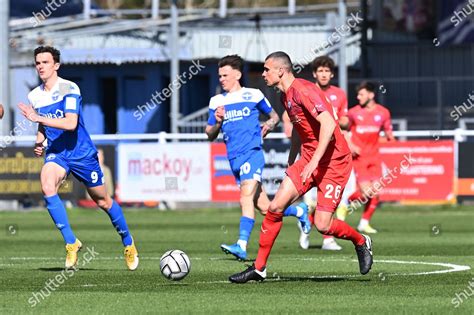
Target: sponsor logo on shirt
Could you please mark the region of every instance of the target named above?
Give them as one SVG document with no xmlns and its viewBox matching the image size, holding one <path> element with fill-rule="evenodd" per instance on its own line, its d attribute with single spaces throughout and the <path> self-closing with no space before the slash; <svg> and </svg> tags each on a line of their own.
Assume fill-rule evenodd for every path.
<svg viewBox="0 0 474 315">
<path fill-rule="evenodd" d="M 244 119 L 242 118 L 250 116 L 251 111 L 249 107 L 244 107 L 243 109 L 239 110 L 233 110 L 225 111 L 224 119 L 227 121 L 234 121 Z"/>
<path fill-rule="evenodd" d="M 41 115 L 48 118 L 51 118 L 55 119 L 60 118 L 64 118 L 64 112 L 62 110 L 58 109 L 57 109 L 55 113 L 42 113 Z"/>
<path fill-rule="evenodd" d="M 356 133 L 362 134 L 367 133 L 377 133 L 381 130 L 380 129 L 378 126 L 356 126 Z"/>
</svg>

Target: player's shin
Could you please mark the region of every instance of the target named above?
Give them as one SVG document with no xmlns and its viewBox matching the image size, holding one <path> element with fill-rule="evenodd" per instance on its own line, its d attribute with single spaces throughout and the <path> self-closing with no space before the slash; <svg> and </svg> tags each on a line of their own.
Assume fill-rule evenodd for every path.
<svg viewBox="0 0 474 315">
<path fill-rule="evenodd" d="M 376 196 L 372 198 L 366 203 L 364 212 L 361 217 L 369 222 L 374 213 L 376 209 L 379 202 L 379 200 L 377 196 Z"/>
<path fill-rule="evenodd" d="M 56 226 L 60 231 L 63 237 L 66 244 L 72 244 L 76 242 L 76 238 L 69 224 L 66 210 L 61 200 L 57 194 L 49 197 L 44 197 L 47 209 Z"/>
<path fill-rule="evenodd" d="M 259 248 L 257 258 L 255 262 L 255 268 L 258 270 L 263 270 L 265 267 L 272 248 L 276 238 L 281 230 L 282 224 L 283 213 L 277 212 L 268 211 L 262 223 L 261 231 L 260 236 Z"/>
<path fill-rule="evenodd" d="M 352 241 L 354 245 L 358 246 L 364 244 L 365 240 L 364 237 L 353 228 L 345 222 L 334 218 L 333 219 L 329 228 L 324 234 L 327 235 L 333 236 L 337 238 L 348 240 Z"/>
<path fill-rule="evenodd" d="M 107 211 L 106 211 L 110 218 L 113 225 L 116 229 L 119 235 L 121 236 L 123 245 L 127 246 L 131 245 L 133 241 L 130 233 L 124 216 L 121 207 L 117 204 L 115 200 L 113 200 L 112 207 Z"/>
<path fill-rule="evenodd" d="M 255 221 L 254 219 L 243 216 L 242 216 L 240 220 L 239 233 L 239 239 L 237 243 L 238 244 L 239 244 L 242 249 L 242 250 L 246 251 L 248 241 L 250 237 L 250 235 L 253 229 Z"/>
</svg>

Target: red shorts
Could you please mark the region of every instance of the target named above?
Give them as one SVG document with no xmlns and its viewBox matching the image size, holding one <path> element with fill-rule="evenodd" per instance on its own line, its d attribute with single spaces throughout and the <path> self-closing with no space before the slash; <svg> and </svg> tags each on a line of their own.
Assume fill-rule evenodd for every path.
<svg viewBox="0 0 474 315">
<path fill-rule="evenodd" d="M 354 169 L 356 177 L 358 183 L 365 182 L 370 182 L 378 180 L 382 177 L 382 168 L 380 158 L 355 157 L 353 161 Z"/>
<path fill-rule="evenodd" d="M 293 183 L 298 191 L 299 195 L 302 196 L 313 187 L 317 187 L 317 210 L 319 211 L 334 212 L 336 209 L 340 201 L 346 184 L 350 176 L 352 168 L 352 158 L 349 154 L 334 160 L 331 160 L 328 165 L 319 165 L 318 167 L 309 179 L 303 184 L 301 176 L 302 171 L 309 161 L 303 158 L 301 158 L 292 165 L 286 170 L 286 173 Z"/>
</svg>

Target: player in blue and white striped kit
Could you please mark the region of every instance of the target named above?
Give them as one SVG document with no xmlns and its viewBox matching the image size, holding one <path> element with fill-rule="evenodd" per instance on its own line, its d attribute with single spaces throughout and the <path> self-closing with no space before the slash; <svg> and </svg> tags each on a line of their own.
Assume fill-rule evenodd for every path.
<svg viewBox="0 0 474 315">
<path fill-rule="evenodd" d="M 60 53 L 57 49 L 47 46 L 40 46 L 34 50 L 36 70 L 43 83 L 29 93 L 28 98 L 31 105 L 19 104 L 20 111 L 28 120 L 39 123 L 34 152 L 37 157 L 42 156 L 45 152 L 45 162 L 41 171 L 41 185 L 46 206 L 56 226 L 60 231 L 66 244 L 66 260 L 65 265 L 66 269 L 75 268 L 82 243 L 75 236 L 69 224 L 66 210 L 58 194 L 59 187 L 64 179 L 71 173 L 86 186 L 89 194 L 99 207 L 109 215 L 112 223 L 122 239 L 126 264 L 130 270 L 135 270 L 138 266 L 138 253 L 121 208 L 106 192 L 102 170 L 99 165 L 97 151 L 85 127 L 82 115 L 82 99 L 79 88 L 75 83 L 61 78 L 57 74 L 60 64 Z"/>
<path fill-rule="evenodd" d="M 264 137 L 272 130 L 279 121 L 278 116 L 260 90 L 242 87 L 239 81 L 242 75 L 243 59 L 237 55 L 229 55 L 221 59 L 218 64 L 219 70 L 219 80 L 224 92 L 211 98 L 209 105 L 209 116 L 206 133 L 211 141 L 217 138 L 218 134 L 222 130 L 230 165 L 235 178 L 240 187 L 240 202 L 242 213 L 240 221 L 239 238 L 236 244 L 230 245 L 221 244 L 221 249 L 228 254 L 232 254 L 240 260 L 245 260 L 247 256 L 247 244 L 255 222 L 255 207 L 264 215 L 271 204 L 261 184 L 261 178 L 265 162 L 262 147 L 262 136 Z M 298 217 L 305 230 L 309 233 L 311 226 L 308 220 L 306 204 L 302 203 L 295 206 L 291 206 L 285 210 L 284 215 Z M 260 113 L 271 117 L 260 127 L 259 117 Z"/>
</svg>

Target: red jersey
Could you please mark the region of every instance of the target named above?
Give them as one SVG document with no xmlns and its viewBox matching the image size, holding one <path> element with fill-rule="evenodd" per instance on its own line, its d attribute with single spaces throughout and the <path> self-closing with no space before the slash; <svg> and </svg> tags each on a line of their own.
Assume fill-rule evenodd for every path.
<svg viewBox="0 0 474 315">
<path fill-rule="evenodd" d="M 357 146 L 361 148 L 360 157 L 371 157 L 379 155 L 379 134 L 381 130 L 388 131 L 392 131 L 391 119 L 389 110 L 380 104 L 376 104 L 374 108 L 370 111 L 358 105 L 350 109 L 348 113 L 349 122 L 349 126 L 351 133 L 352 142 Z"/>
<path fill-rule="evenodd" d="M 319 142 L 320 124 L 315 118 L 323 111 L 328 111 L 334 119 L 332 106 L 328 101 L 323 91 L 317 87 L 312 82 L 302 79 L 297 78 L 293 82 L 287 92 L 282 94 L 282 101 L 291 121 L 301 140 L 301 157 L 309 160 L 313 155 Z M 321 159 L 320 164 L 329 164 L 330 161 L 345 155 L 349 155 L 350 151 L 338 125 L 336 127 L 325 153 Z"/>
<path fill-rule="evenodd" d="M 333 107 L 336 121 L 337 121 L 342 117 L 347 116 L 348 112 L 348 103 L 346 95 L 344 91 L 340 88 L 336 86 L 331 85 L 326 89 L 325 90 L 321 89 L 329 100 Z"/>
</svg>

